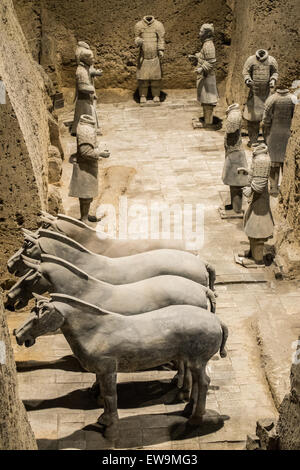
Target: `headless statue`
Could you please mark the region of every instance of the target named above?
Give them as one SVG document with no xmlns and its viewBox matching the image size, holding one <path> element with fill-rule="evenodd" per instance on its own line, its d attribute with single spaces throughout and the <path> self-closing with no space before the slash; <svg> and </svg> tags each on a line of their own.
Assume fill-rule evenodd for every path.
<svg viewBox="0 0 300 470">
<path fill-rule="evenodd" d="M 242 115 L 240 109 L 239 104 L 235 103 L 228 107 L 226 113 L 227 117 L 225 125 L 225 136 L 224 140 L 225 154 L 225 160 L 223 170 L 222 179 L 224 184 L 229 186 L 231 199 L 230 204 L 225 205 L 225 210 L 224 217 L 229 216 L 230 213 L 237 214 L 242 214 L 242 205 L 243 187 L 247 185 L 248 179 L 244 173 L 238 173 L 238 168 L 242 167 L 247 168 L 247 161 L 245 152 L 242 148 L 241 130 L 242 122 Z"/>
<path fill-rule="evenodd" d="M 250 147 L 258 141 L 260 126 L 263 116 L 265 102 L 269 96 L 271 91 L 275 86 L 278 76 L 278 66 L 274 57 L 270 56 L 266 50 L 258 49 L 255 55 L 250 56 L 244 64 L 243 75 L 245 83 L 250 89 L 247 101 L 245 105 L 243 117 L 247 121 L 247 125 L 249 138 L 248 146 Z"/>
<path fill-rule="evenodd" d="M 266 100 L 264 113 L 262 123 L 264 136 L 267 144 L 271 160 L 270 181 L 270 194 L 277 197 L 279 190 L 279 184 L 280 168 L 282 171 L 288 142 L 290 135 L 291 124 L 294 112 L 295 104 L 295 96 L 290 93 L 286 83 L 282 80 L 277 88 L 276 92 Z"/>
<path fill-rule="evenodd" d="M 148 87 L 150 84 L 154 103 L 159 104 L 160 100 L 161 83 L 162 73 L 161 60 L 164 54 L 165 42 L 164 40 L 165 32 L 163 24 L 150 15 L 145 17 L 135 25 L 135 43 L 139 48 L 139 54 L 137 68 L 137 76 L 140 100 L 141 104 L 146 103 L 147 99 Z"/>
</svg>

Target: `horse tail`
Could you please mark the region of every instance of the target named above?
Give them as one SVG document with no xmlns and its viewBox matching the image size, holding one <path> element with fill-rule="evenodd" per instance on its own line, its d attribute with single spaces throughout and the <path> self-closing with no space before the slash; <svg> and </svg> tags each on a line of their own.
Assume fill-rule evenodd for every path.
<svg viewBox="0 0 300 470">
<path fill-rule="evenodd" d="M 209 299 L 210 305 L 210 309 L 211 313 L 215 313 L 216 311 L 216 298 L 214 293 L 211 289 L 207 288 L 206 294 L 208 299 Z"/>
<path fill-rule="evenodd" d="M 225 349 L 225 345 L 228 337 L 228 329 L 226 325 L 222 322 L 221 321 L 222 335 L 222 340 L 220 348 L 220 356 L 223 358 L 227 356 L 227 353 Z"/>
<path fill-rule="evenodd" d="M 209 277 L 209 288 L 213 291 L 215 290 L 214 283 L 215 285 L 216 276 L 216 272 L 214 267 L 208 263 L 205 263 L 205 266 L 207 270 Z"/>
</svg>

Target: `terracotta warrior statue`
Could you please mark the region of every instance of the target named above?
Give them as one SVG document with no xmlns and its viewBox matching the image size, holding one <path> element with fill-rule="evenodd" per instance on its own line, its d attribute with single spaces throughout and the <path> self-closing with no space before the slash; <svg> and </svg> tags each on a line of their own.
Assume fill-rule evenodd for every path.
<svg viewBox="0 0 300 470">
<path fill-rule="evenodd" d="M 98 194 L 98 160 L 109 157 L 110 153 L 106 150 L 101 152 L 97 145 L 97 141 L 96 122 L 94 117 L 89 115 L 84 114 L 80 117 L 77 129 L 77 153 L 71 156 L 71 160 L 73 164 L 73 171 L 69 189 L 69 196 L 79 198 L 81 219 L 85 224 L 88 220 L 92 222 L 97 221 L 96 217 L 89 216 L 89 210 L 91 202 Z"/>
<path fill-rule="evenodd" d="M 145 17 L 135 25 L 135 43 L 139 48 L 139 55 L 137 67 L 137 77 L 139 90 L 140 102 L 141 104 L 146 103 L 147 99 L 148 87 L 150 84 L 154 103 L 159 104 L 160 100 L 161 81 L 162 75 L 161 60 L 164 54 L 165 43 L 164 39 L 165 31 L 163 24 L 150 15 Z"/>
<path fill-rule="evenodd" d="M 248 145 L 250 148 L 252 144 L 257 143 L 259 135 L 260 123 L 262 121 L 265 101 L 270 96 L 271 89 L 275 87 L 278 76 L 278 66 L 274 57 L 270 56 L 266 50 L 261 49 L 257 50 L 255 55 L 250 56 L 244 64 L 243 75 L 245 83 L 250 89 L 247 101 L 245 105 L 243 117 L 247 122 L 249 141 Z"/>
<path fill-rule="evenodd" d="M 282 170 L 287 146 L 290 134 L 291 123 L 295 106 L 295 96 L 290 93 L 286 83 L 282 79 L 275 93 L 266 100 L 264 113 L 262 123 L 264 136 L 268 147 L 271 160 L 270 185 L 270 194 L 275 196 L 278 195 L 278 187 L 280 171 L 280 167 Z"/>
<path fill-rule="evenodd" d="M 93 68 L 94 56 L 88 44 L 82 41 L 79 41 L 75 52 L 75 56 L 77 64 L 76 77 L 76 89 L 75 102 L 76 100 L 74 118 L 71 131 L 72 136 L 76 135 L 77 126 L 81 115 L 86 114 L 94 117 L 97 124 L 97 130 L 99 127 L 96 109 L 96 101 L 97 99 L 94 84 L 94 76 L 101 76 L 102 70 Z"/>
<path fill-rule="evenodd" d="M 225 211 L 224 216 L 231 214 L 242 214 L 242 205 L 243 187 L 247 185 L 248 179 L 244 173 L 238 173 L 238 168 L 242 167 L 247 168 L 247 162 L 245 152 L 242 148 L 241 130 L 242 122 L 242 115 L 240 109 L 239 104 L 235 103 L 228 107 L 226 113 L 227 117 L 225 125 L 225 137 L 224 141 L 225 153 L 225 160 L 223 169 L 222 180 L 225 185 L 229 185 L 230 189 L 231 203 L 225 206 Z"/>
<path fill-rule="evenodd" d="M 206 23 L 201 26 L 199 35 L 202 45 L 201 51 L 194 56 L 189 54 L 189 58 L 197 58 L 197 69 L 196 67 L 197 79 L 196 83 L 197 91 L 197 101 L 201 104 L 203 109 L 204 127 L 210 127 L 213 123 L 213 112 L 218 100 L 218 93 L 216 83 L 215 69 L 216 65 L 216 59 L 215 48 L 213 40 L 214 32 L 214 28 L 213 24 L 206 24 Z"/>
<path fill-rule="evenodd" d="M 252 164 L 250 170 L 241 167 L 238 171 L 248 173 L 249 177 L 249 181 L 248 186 L 244 187 L 243 192 L 245 197 L 247 197 L 249 205 L 244 217 L 244 230 L 249 239 L 250 245 L 250 249 L 243 253 L 239 253 L 239 262 L 246 267 L 250 265 L 264 265 L 264 242 L 273 235 L 273 219 L 270 207 L 270 201 L 268 189 L 268 181 L 270 173 L 271 162 L 267 146 L 264 143 L 253 146 Z"/>
</svg>

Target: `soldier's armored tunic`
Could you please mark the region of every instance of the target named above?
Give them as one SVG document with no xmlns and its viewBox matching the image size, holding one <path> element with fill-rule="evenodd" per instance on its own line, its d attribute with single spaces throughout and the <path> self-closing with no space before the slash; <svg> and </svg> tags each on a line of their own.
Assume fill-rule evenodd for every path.
<svg viewBox="0 0 300 470">
<path fill-rule="evenodd" d="M 76 72 L 76 82 L 75 105 L 75 109 L 74 118 L 71 131 L 71 135 L 76 135 L 77 127 L 80 117 L 83 114 L 93 116 L 97 124 L 97 128 L 99 127 L 96 109 L 96 96 L 94 84 L 94 76 L 101 75 L 102 71 L 96 69 L 92 66 L 93 60 L 93 53 L 87 44 L 79 41 L 75 54 L 76 60 L 78 64 Z"/>
<path fill-rule="evenodd" d="M 163 24 L 157 20 L 152 16 L 146 16 L 135 25 L 135 43 L 139 48 L 139 54 L 137 68 L 137 78 L 139 85 L 140 98 L 143 98 L 142 102 L 146 102 L 147 91 L 150 83 L 154 101 L 159 101 L 162 72 L 161 63 L 160 59 L 162 58 L 165 46 L 164 35 L 165 37 L 165 32 Z"/>
<path fill-rule="evenodd" d="M 100 157 L 100 153 L 97 147 L 96 123 L 93 117 L 86 115 L 81 115 L 77 128 L 77 152 L 75 157 L 73 157 L 73 171 L 69 191 L 69 196 L 81 198 L 95 198 L 98 194 L 98 161 Z"/>
<path fill-rule="evenodd" d="M 278 66 L 274 57 L 270 56 L 266 50 L 259 49 L 254 56 L 250 56 L 244 64 L 243 73 L 245 83 L 250 89 L 248 99 L 245 105 L 243 116 L 248 122 L 248 129 L 250 144 L 257 142 L 259 131 L 259 126 L 263 116 L 265 100 L 269 97 L 271 88 L 274 87 L 278 78 Z"/>
<path fill-rule="evenodd" d="M 286 89 L 277 89 L 276 93 L 270 96 L 266 101 L 262 124 L 264 130 L 264 134 L 268 147 L 271 160 L 270 189 L 270 193 L 274 195 L 278 194 L 278 186 L 280 170 L 283 166 L 286 150 L 290 134 L 291 123 L 295 106 L 293 95 Z"/>
<path fill-rule="evenodd" d="M 249 173 L 249 186 L 245 187 L 243 191 L 248 200 L 249 205 L 244 217 L 244 230 L 250 241 L 250 257 L 254 258 L 256 264 L 263 264 L 263 252 L 264 242 L 273 235 L 273 230 L 274 224 L 270 206 L 268 187 L 268 181 L 270 173 L 271 163 L 266 144 L 262 144 L 256 146 L 253 152 L 252 163 Z"/>
<path fill-rule="evenodd" d="M 72 156 L 73 170 L 69 190 L 69 196 L 79 198 L 80 204 L 81 220 L 85 221 L 97 221 L 89 215 L 89 208 L 93 198 L 98 195 L 98 161 L 101 157 L 105 158 L 109 157 L 109 153 L 107 151 L 101 152 L 97 146 L 97 140 L 96 121 L 92 116 L 86 115 L 81 115 L 77 128 L 77 153 Z"/>
<path fill-rule="evenodd" d="M 208 38 L 204 40 L 202 48 L 200 52 L 196 54 L 198 61 L 198 69 L 200 73 L 197 73 L 197 99 L 201 104 L 216 105 L 218 101 L 218 93 L 216 83 L 216 77 L 215 72 L 216 60 L 215 47 L 212 38 Z"/>
<path fill-rule="evenodd" d="M 225 154 L 225 159 L 222 177 L 223 183 L 230 186 L 231 201 L 230 205 L 225 206 L 226 211 L 232 209 L 237 213 L 241 212 L 242 206 L 242 187 L 246 186 L 248 182 L 247 174 L 243 173 L 238 173 L 238 168 L 242 167 L 247 169 L 247 162 L 245 153 L 242 147 L 241 131 L 242 119 L 242 115 L 238 104 L 234 103 L 226 110 L 227 117 L 225 125 L 225 136 L 224 140 Z"/>
</svg>

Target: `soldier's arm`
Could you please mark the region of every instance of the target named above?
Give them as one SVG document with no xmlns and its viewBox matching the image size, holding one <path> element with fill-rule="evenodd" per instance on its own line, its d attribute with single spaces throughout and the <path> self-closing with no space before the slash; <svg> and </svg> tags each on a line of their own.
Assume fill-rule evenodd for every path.
<svg viewBox="0 0 300 470">
<path fill-rule="evenodd" d="M 90 70 L 90 74 L 92 77 L 97 76 L 101 76 L 103 72 L 102 69 L 97 69 L 93 67 L 91 67 Z"/>
<path fill-rule="evenodd" d="M 86 143 L 79 145 L 79 151 L 81 156 L 86 159 L 94 161 L 98 161 L 100 156 L 100 153 L 98 149 L 94 149 L 92 145 Z"/>
<path fill-rule="evenodd" d="M 268 134 L 270 128 L 272 123 L 273 116 L 273 112 L 275 99 L 275 95 L 271 95 L 266 101 L 265 103 L 263 117 L 262 121 L 262 125 L 264 128 L 264 134 Z"/>
<path fill-rule="evenodd" d="M 243 70 L 242 72 L 245 84 L 249 86 L 253 81 L 252 78 L 252 71 L 253 59 L 251 55 L 246 61 L 244 65 Z"/>
<path fill-rule="evenodd" d="M 162 23 L 159 23 L 157 30 L 158 42 L 158 51 L 162 51 L 163 52 L 165 48 L 165 31 L 164 27 Z"/>
<path fill-rule="evenodd" d="M 81 92 L 89 94 L 91 94 L 95 93 L 95 91 L 94 86 L 89 83 L 88 75 L 86 72 L 86 71 L 81 70 L 76 72 L 76 78 L 78 86 L 78 90 Z"/>
<path fill-rule="evenodd" d="M 143 40 L 141 36 L 142 30 L 139 23 L 138 22 L 135 26 L 134 30 L 135 38 L 135 42 L 136 46 L 140 47 L 143 43 Z"/>
<path fill-rule="evenodd" d="M 251 182 L 250 186 L 253 192 L 260 193 L 258 194 L 262 193 L 265 188 L 268 184 L 268 177 L 253 177 Z"/>
<path fill-rule="evenodd" d="M 270 82 L 272 81 L 276 83 L 278 79 L 278 64 L 274 57 L 271 57 L 270 60 L 271 64 L 270 71 Z"/>
</svg>

